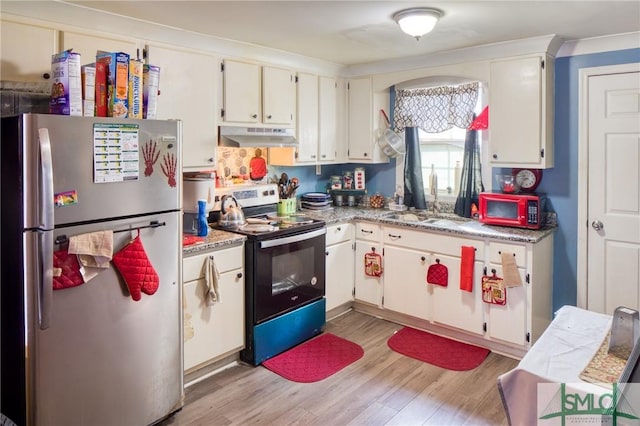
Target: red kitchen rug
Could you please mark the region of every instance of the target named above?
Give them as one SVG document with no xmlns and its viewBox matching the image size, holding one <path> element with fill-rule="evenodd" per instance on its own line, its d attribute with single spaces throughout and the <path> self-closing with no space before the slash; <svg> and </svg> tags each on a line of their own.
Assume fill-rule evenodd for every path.
<svg viewBox="0 0 640 426">
<path fill-rule="evenodd" d="M 422 331 L 407 327 L 403 327 L 387 340 L 388 346 L 394 351 L 418 360 L 450 370 L 461 371 L 474 369 L 480 365 L 488 355 L 490 350 L 456 341 Z"/>
<path fill-rule="evenodd" d="M 350 341 L 329 333 L 325 333 L 297 346 L 262 363 L 264 367 L 289 380 L 302 383 L 308 383 L 322 380 L 334 374 L 362 357 L 365 353 L 360 346 Z"/>
</svg>

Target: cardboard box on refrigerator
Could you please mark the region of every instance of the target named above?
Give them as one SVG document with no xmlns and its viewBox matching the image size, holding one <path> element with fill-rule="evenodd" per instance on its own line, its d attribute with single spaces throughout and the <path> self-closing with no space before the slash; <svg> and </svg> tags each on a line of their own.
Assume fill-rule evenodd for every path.
<svg viewBox="0 0 640 426">
<path fill-rule="evenodd" d="M 128 98 L 129 76 L 129 64 L 130 58 L 129 54 L 121 52 L 110 52 L 98 51 L 96 58 L 96 62 L 104 62 L 107 66 L 107 81 L 108 103 L 108 116 L 113 117 L 125 118 L 128 117 Z"/>
<path fill-rule="evenodd" d="M 82 116 L 82 92 L 81 69 L 81 57 L 79 53 L 72 52 L 70 48 L 69 50 L 52 55 L 52 62 L 51 69 L 53 78 L 50 101 L 50 113 L 55 114 L 78 116 Z"/>
<path fill-rule="evenodd" d="M 128 117 L 132 118 L 143 119 L 143 66 L 144 64 L 142 60 L 135 59 L 131 59 L 129 65 L 129 112 Z"/>
<path fill-rule="evenodd" d="M 145 64 L 143 68 L 143 115 L 145 119 L 155 119 L 156 117 L 159 89 L 159 85 L 160 67 L 152 65 Z"/>
<path fill-rule="evenodd" d="M 95 84 L 95 80 L 96 72 L 95 63 L 91 64 L 81 66 L 82 89 L 83 109 L 83 116 L 87 116 L 91 117 L 94 116 L 95 110 L 95 95 L 96 91 Z"/>
<path fill-rule="evenodd" d="M 108 117 L 108 98 L 107 75 L 107 65 L 102 62 L 96 62 L 95 65 L 96 69 L 95 84 L 95 116 L 100 117 Z"/>
</svg>

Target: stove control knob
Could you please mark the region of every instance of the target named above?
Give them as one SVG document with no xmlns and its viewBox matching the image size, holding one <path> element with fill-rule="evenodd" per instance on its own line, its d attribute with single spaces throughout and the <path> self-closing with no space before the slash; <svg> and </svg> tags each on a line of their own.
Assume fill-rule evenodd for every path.
<svg viewBox="0 0 640 426">
<path fill-rule="evenodd" d="M 268 190 L 264 190 L 266 191 L 263 191 L 262 195 L 264 196 L 268 196 L 269 195 L 269 191 Z"/>
<path fill-rule="evenodd" d="M 275 190 L 271 189 L 270 191 L 269 189 L 269 195 L 275 195 Z"/>
</svg>

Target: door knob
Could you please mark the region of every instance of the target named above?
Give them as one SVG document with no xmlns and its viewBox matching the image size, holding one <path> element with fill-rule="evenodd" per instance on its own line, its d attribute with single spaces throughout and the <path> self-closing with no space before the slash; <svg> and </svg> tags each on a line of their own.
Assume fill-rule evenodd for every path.
<svg viewBox="0 0 640 426">
<path fill-rule="evenodd" d="M 593 229 L 597 231 L 601 231 L 604 227 L 603 223 L 602 222 L 598 220 L 594 220 L 591 225 Z"/>
</svg>

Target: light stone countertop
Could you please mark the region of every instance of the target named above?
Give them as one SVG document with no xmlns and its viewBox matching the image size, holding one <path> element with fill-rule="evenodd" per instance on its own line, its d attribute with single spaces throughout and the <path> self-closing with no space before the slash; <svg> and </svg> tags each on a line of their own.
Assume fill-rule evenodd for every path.
<svg viewBox="0 0 640 426">
<path fill-rule="evenodd" d="M 303 210 L 299 212 L 308 216 L 325 221 L 327 225 L 354 220 L 390 225 L 400 226 L 428 232 L 434 232 L 479 238 L 488 238 L 516 242 L 535 243 L 556 231 L 556 226 L 546 226 L 540 230 L 532 230 L 517 228 L 484 225 L 473 219 L 463 218 L 450 213 L 435 214 L 424 212 L 405 211 L 401 212 L 381 208 L 379 209 L 359 207 L 333 207 L 326 210 Z M 410 213 L 415 213 L 421 216 L 426 214 L 426 217 L 436 222 L 430 223 L 411 221 L 402 220 L 398 218 Z"/>
<path fill-rule="evenodd" d="M 556 226 L 547 226 L 540 230 L 534 230 L 484 225 L 473 219 L 462 218 L 449 213 L 436 214 L 421 212 L 416 213 L 421 216 L 423 215 L 437 222 L 430 223 L 401 220 L 402 215 L 415 213 L 411 211 L 398 212 L 382 208 L 348 207 L 332 207 L 326 210 L 301 210 L 299 214 L 322 220 L 328 225 L 356 220 L 387 225 L 399 226 L 427 232 L 431 232 L 476 238 L 487 238 L 513 242 L 536 243 L 555 231 Z M 185 257 L 209 251 L 213 251 L 240 245 L 246 240 L 246 236 L 209 227 L 210 231 L 204 242 L 183 247 L 183 253 Z"/>
</svg>

